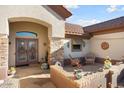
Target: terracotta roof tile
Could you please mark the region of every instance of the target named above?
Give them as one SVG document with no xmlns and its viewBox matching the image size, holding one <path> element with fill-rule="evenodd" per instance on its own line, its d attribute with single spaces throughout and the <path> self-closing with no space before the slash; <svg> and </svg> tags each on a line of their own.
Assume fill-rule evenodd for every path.
<svg viewBox="0 0 124 93">
<path fill-rule="evenodd" d="M 82 26 L 74 24 L 69 23 L 65 23 L 65 34 L 76 35 L 83 35 L 84 34 L 84 30 L 83 30 Z"/>
</svg>

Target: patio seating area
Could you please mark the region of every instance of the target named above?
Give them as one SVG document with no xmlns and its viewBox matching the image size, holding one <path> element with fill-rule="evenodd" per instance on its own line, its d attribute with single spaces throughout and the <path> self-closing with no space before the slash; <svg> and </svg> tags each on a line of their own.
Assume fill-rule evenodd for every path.
<svg viewBox="0 0 124 93">
<path fill-rule="evenodd" d="M 113 65 L 110 69 L 107 69 L 103 71 L 100 71 L 100 70 L 103 66 L 103 64 L 96 63 L 92 65 L 86 65 L 81 67 L 80 69 L 82 69 L 82 78 L 78 80 L 74 80 L 73 78 L 74 76 L 73 72 L 74 74 L 74 69 L 78 69 L 76 67 L 68 66 L 66 66 L 62 69 L 58 67 L 54 66 L 51 66 L 51 73 L 50 71 L 51 76 L 51 80 L 56 86 L 57 87 L 69 87 L 74 88 L 72 87 L 91 88 L 100 88 L 98 87 L 106 88 L 107 86 L 107 76 L 109 72 L 109 71 L 113 71 L 111 88 L 112 87 L 118 87 L 118 79 L 121 77 L 122 73 L 121 73 L 123 69 L 124 65 L 124 64 L 117 65 Z M 63 81 L 61 84 L 59 82 L 60 80 Z"/>
<path fill-rule="evenodd" d="M 103 64 L 98 63 L 93 63 L 95 64 L 86 65 L 84 65 L 79 69 L 83 69 L 82 70 L 85 75 L 87 72 L 93 72 L 91 73 L 99 72 L 97 71 L 101 68 L 103 68 Z M 68 72 L 72 74 L 73 74 L 74 69 L 78 68 L 77 67 L 73 67 L 70 65 L 68 65 L 63 68 L 63 69 Z"/>
<path fill-rule="evenodd" d="M 61 88 L 102 88 L 100 87 L 104 88 L 106 87 L 107 81 L 106 75 L 107 75 L 109 71 L 113 71 L 112 78 L 112 83 L 111 87 L 123 87 L 122 84 L 123 85 L 121 81 L 121 85 L 120 84 L 120 79 L 122 82 L 122 78 L 124 77 L 124 68 L 123 70 L 124 65 L 123 63 L 118 65 L 111 65 L 113 66 L 109 69 L 106 69 L 102 71 L 101 72 L 101 67 L 102 69 L 104 65 L 100 63 L 95 63 L 93 64 L 83 65 L 79 68 L 75 66 L 74 68 L 72 65 L 68 65 L 63 67 L 55 65 L 50 66 L 50 70 L 41 70 L 40 65 L 41 64 L 32 64 L 28 66 L 16 67 L 17 73 L 13 76 L 15 77 L 11 77 L 3 83 L 0 87 L 12 88 L 18 88 L 16 87 L 25 88 Z M 74 70 L 76 69 L 80 69 L 82 70 L 81 75 L 82 73 L 82 77 L 79 79 L 74 79 Z"/>
</svg>

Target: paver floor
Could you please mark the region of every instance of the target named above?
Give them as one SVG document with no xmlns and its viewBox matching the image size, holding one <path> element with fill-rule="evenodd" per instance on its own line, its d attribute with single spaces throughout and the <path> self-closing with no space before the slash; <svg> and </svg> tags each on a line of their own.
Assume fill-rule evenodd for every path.
<svg viewBox="0 0 124 93">
<path fill-rule="evenodd" d="M 14 78 L 18 78 L 20 81 L 20 87 L 23 88 L 55 88 L 54 84 L 50 81 L 50 75 L 49 70 L 46 70 L 44 71 L 40 69 L 40 64 L 30 64 L 32 65 L 19 67 L 16 68 L 17 72 L 15 76 L 14 77 Z"/>
</svg>

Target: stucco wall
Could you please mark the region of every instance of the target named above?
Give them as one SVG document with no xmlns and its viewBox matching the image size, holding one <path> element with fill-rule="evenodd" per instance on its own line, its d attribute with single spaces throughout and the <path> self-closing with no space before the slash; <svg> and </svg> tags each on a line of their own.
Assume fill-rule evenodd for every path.
<svg viewBox="0 0 124 93">
<path fill-rule="evenodd" d="M 91 40 L 91 51 L 95 53 L 97 57 L 99 57 L 106 58 L 104 57 L 109 56 L 113 59 L 115 59 L 120 60 L 123 55 L 124 57 L 124 32 L 117 32 L 119 33 L 106 34 L 102 35 L 98 35 L 94 36 Z M 104 51 L 101 47 L 101 43 L 104 42 L 104 41 L 109 43 L 109 49 L 105 50 Z"/>
<path fill-rule="evenodd" d="M 10 23 L 9 28 L 10 26 L 10 31 L 9 40 L 11 43 L 9 46 L 9 66 L 11 66 L 15 65 L 15 51 L 16 53 L 15 48 L 16 50 L 15 45 L 16 32 L 23 31 L 29 31 L 37 33 L 38 37 L 37 35 L 38 41 L 38 50 L 39 48 L 38 53 L 39 57 L 38 55 L 39 60 L 39 62 L 41 58 L 45 58 L 46 53 L 48 49 L 48 45 L 44 46 L 44 43 L 49 44 L 47 43 L 48 41 L 48 29 L 45 27 L 39 24 L 28 22 L 13 22 L 15 23 Z"/>
<path fill-rule="evenodd" d="M 26 21 L 35 22 L 39 23 L 38 22 L 50 28 L 48 30 L 49 37 L 59 37 L 63 38 L 65 34 L 65 26 L 64 28 L 65 23 L 63 19 L 60 16 L 58 19 L 58 15 L 55 15 L 54 11 L 50 10 L 52 9 L 47 9 L 43 6 L 37 5 L 23 5 L 19 6 L 18 4 L 18 6 L 12 5 L 3 5 L 5 6 L 0 6 L 0 33 L 3 34 L 9 34 L 9 26 L 8 21 L 12 22 L 13 21 Z M 22 18 L 23 17 L 25 18 Z M 35 19 L 37 20 L 34 20 Z"/>
<path fill-rule="evenodd" d="M 85 48 L 82 44 L 82 51 L 78 52 L 72 52 L 71 45 L 71 39 L 65 39 L 63 40 L 64 44 L 64 58 L 67 59 L 65 58 L 70 58 L 69 55 L 70 53 L 72 57 L 84 57 L 86 54 L 90 52 L 90 49 L 89 51 L 90 47 L 90 41 L 88 40 L 84 40 L 85 42 Z M 68 44 L 67 44 L 69 41 L 69 47 L 68 49 Z"/>
</svg>

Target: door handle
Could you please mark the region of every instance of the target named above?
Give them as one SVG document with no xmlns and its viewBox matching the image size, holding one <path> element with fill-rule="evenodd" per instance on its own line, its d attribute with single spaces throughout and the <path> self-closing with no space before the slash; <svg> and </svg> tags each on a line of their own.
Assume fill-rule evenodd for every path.
<svg viewBox="0 0 124 93">
<path fill-rule="evenodd" d="M 28 52 L 28 50 L 24 50 L 26 51 L 27 54 Z"/>
</svg>

